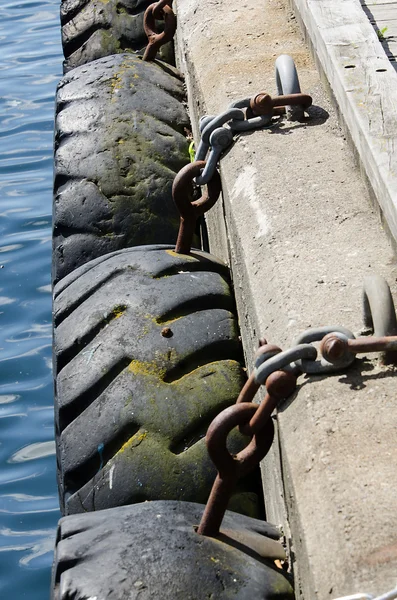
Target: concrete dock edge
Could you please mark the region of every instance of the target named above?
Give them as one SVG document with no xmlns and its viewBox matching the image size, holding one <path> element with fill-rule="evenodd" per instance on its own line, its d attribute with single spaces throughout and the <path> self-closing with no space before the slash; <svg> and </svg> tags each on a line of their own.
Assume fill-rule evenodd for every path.
<svg viewBox="0 0 397 600">
<path fill-rule="evenodd" d="M 177 0 L 177 54 L 179 67 L 185 75 L 195 139 L 198 140 L 198 119 L 205 114 L 219 114 L 231 101 L 263 91 L 275 94 L 274 61 L 282 52 L 292 55 L 297 63 L 303 92 L 312 94 L 315 103 L 305 123 L 283 123 L 276 127 L 239 136 L 231 150 L 220 160 L 224 201 L 213 208 L 208 217 L 211 251 L 230 263 L 248 369 L 252 368 L 254 351 L 260 336 L 287 349 L 299 333 L 310 327 L 339 324 L 359 333 L 362 326 L 361 293 L 363 276 L 375 272 L 386 278 L 397 298 L 395 256 L 371 202 L 332 105 L 285 0 L 245 0 L 235 7 L 225 0 Z M 381 367 L 374 357 L 364 356 L 348 371 L 328 377 L 300 377 L 297 393 L 282 406 L 277 414 L 278 442 L 262 466 L 267 519 L 284 527 L 298 598 L 321 600 L 359 592 L 382 593 L 394 586 L 397 563 L 397 496 L 393 486 L 397 462 L 396 441 L 395 370 Z"/>
</svg>

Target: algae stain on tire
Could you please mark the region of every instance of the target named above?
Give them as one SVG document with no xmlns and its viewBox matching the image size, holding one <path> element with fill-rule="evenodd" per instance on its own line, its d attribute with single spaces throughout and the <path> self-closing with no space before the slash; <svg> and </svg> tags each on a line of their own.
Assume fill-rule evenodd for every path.
<svg viewBox="0 0 397 600">
<path fill-rule="evenodd" d="M 184 91 L 181 81 L 155 64 L 149 64 L 132 55 L 118 55 L 92 62 L 90 68 L 80 67 L 69 73 L 60 82 L 57 92 L 56 136 L 54 202 L 54 280 L 58 281 L 74 269 L 96 257 L 118 249 L 148 243 L 175 243 L 179 225 L 179 216 L 172 201 L 171 188 L 174 176 L 188 161 L 188 143 L 184 135 L 184 128 L 190 124 L 182 102 Z"/>
<path fill-rule="evenodd" d="M 54 367 L 57 381 L 56 418 L 58 425 L 57 445 L 61 502 L 66 513 L 101 509 L 128 503 L 157 499 L 206 500 L 214 480 L 215 470 L 207 453 L 204 441 L 206 429 L 217 413 L 235 402 L 245 378 L 241 363 L 242 355 L 230 286 L 226 285 L 228 270 L 209 255 L 197 252 L 192 256 L 176 255 L 170 247 L 151 246 L 120 251 L 94 261 L 55 288 L 55 354 Z M 172 324 L 172 337 L 161 336 L 165 321 Z M 245 442 L 238 436 L 233 438 L 233 452 L 238 451 Z M 245 495 L 240 506 L 243 511 L 250 505 Z M 80 323 L 78 332 L 70 325 L 76 321 Z M 251 484 L 247 485 L 243 493 L 253 492 Z"/>
</svg>

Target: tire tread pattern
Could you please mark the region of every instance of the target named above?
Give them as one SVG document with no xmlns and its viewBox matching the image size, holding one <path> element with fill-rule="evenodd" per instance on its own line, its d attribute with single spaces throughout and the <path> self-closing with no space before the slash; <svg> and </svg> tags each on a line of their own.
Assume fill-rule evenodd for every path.
<svg viewBox="0 0 397 600">
<path fill-rule="evenodd" d="M 60 493 L 63 509 L 67 514 L 102 509 L 146 500 L 173 499 L 205 502 L 213 482 L 215 471 L 207 454 L 204 437 L 207 428 L 215 415 L 235 401 L 244 381 L 234 302 L 230 289 L 227 268 L 201 251 L 190 256 L 176 255 L 171 247 L 153 246 L 118 251 L 82 267 L 54 289 L 55 337 L 56 406 L 57 442 Z M 231 439 L 234 450 L 241 445 L 240 435 Z"/>
</svg>

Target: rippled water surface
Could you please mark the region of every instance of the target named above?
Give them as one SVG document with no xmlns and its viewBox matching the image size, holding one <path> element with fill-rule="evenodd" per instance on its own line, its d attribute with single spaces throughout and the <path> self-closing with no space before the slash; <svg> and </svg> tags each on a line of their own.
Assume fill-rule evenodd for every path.
<svg viewBox="0 0 397 600">
<path fill-rule="evenodd" d="M 9 2 L 1 0 L 0 7 L 0 325 L 0 598 L 10 600 L 44 600 L 49 597 L 50 573 L 56 524 L 59 517 L 58 501 L 55 478 L 55 453 L 53 437 L 53 397 L 51 367 L 51 295 L 50 290 L 53 105 L 56 84 L 61 75 L 61 57 L 59 11 L 59 0 Z"/>
</svg>

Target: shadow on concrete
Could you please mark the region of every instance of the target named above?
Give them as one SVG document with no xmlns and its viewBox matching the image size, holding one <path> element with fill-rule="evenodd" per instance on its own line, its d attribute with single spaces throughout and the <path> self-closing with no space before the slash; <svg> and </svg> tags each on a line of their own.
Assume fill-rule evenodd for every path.
<svg viewBox="0 0 397 600">
<path fill-rule="evenodd" d="M 305 117 L 299 121 L 289 121 L 281 117 L 270 126 L 259 128 L 244 132 L 238 132 L 236 135 L 236 139 L 243 137 L 249 137 L 258 132 L 265 132 L 271 134 L 277 134 L 288 135 L 300 128 L 318 126 L 323 124 L 329 119 L 329 113 L 325 110 L 318 106 L 313 105 L 308 109 L 306 111 L 309 116 Z M 232 144 L 222 155 L 226 156 L 233 146 Z"/>
<path fill-rule="evenodd" d="M 295 130 L 304 127 L 312 127 L 324 124 L 329 119 L 329 113 L 325 110 L 318 106 L 313 105 L 306 111 L 309 116 L 304 118 L 299 121 L 295 121 L 289 126 L 290 122 L 281 118 L 277 124 L 270 128 L 264 130 L 272 134 L 290 135 Z"/>
<path fill-rule="evenodd" d="M 358 391 L 366 388 L 366 382 L 391 378 L 395 379 L 397 372 L 397 366 L 389 366 L 383 370 L 379 371 L 373 363 L 364 357 L 361 359 L 356 358 L 355 364 L 342 373 L 331 373 L 327 375 L 312 375 L 308 374 L 298 377 L 298 385 L 295 393 L 282 402 L 278 407 L 278 412 L 284 412 L 294 401 L 301 389 L 315 381 L 320 381 L 327 378 L 338 378 L 339 383 L 349 386 L 351 390 Z"/>
</svg>

